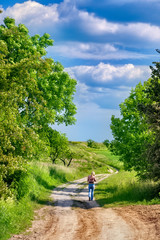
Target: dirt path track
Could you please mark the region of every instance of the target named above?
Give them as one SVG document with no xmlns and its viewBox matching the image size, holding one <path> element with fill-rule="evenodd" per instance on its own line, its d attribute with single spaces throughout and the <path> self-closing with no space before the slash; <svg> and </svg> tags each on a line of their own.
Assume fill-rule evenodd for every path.
<svg viewBox="0 0 160 240">
<path fill-rule="evenodd" d="M 36 218 L 33 222 L 32 227 L 23 235 L 17 235 L 13 236 L 10 240 L 16 240 L 20 239 L 27 240 L 89 240 L 91 239 L 98 240 L 142 240 L 160 239 L 160 238 L 156 238 L 156 232 L 151 234 L 153 228 L 149 228 L 148 229 L 149 225 L 145 225 L 145 222 L 140 220 L 138 214 L 136 218 L 132 211 L 133 218 L 127 215 L 125 208 L 113 209 L 110 208 L 106 209 L 100 208 L 96 201 L 88 201 L 88 191 L 86 182 L 86 178 L 84 178 L 79 180 L 65 184 L 53 190 L 52 197 L 54 202 L 54 206 L 49 205 L 44 207 L 37 211 Z M 101 174 L 97 176 L 98 182 L 107 177 L 111 175 L 107 174 Z"/>
</svg>

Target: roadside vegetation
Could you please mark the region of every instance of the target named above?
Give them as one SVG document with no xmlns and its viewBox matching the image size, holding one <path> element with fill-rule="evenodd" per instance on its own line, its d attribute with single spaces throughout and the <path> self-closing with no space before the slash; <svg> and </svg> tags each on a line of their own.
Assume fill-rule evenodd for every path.
<svg viewBox="0 0 160 240">
<path fill-rule="evenodd" d="M 48 203 L 50 200 L 49 196 L 50 196 L 52 190 L 57 186 L 70 180 L 74 179 L 76 174 L 76 170 L 71 168 L 67 168 L 62 166 L 53 165 L 52 163 L 40 162 L 31 163 L 28 167 L 27 173 L 20 182 L 18 190 L 19 196 L 18 194 L 18 199 L 12 197 L 5 200 L 0 200 L 0 239 L 3 240 L 9 239 L 12 233 L 16 234 L 22 231 L 31 224 L 31 220 L 33 219 L 34 214 L 34 210 Z"/>
<path fill-rule="evenodd" d="M 121 206 L 134 205 L 143 205 L 160 204 L 160 194 L 159 196 L 160 188 L 160 182 L 147 179 L 143 180 L 139 178 L 134 170 L 130 171 L 125 171 L 124 166 L 122 161 L 119 161 L 119 157 L 104 149 L 99 149 L 94 151 L 98 153 L 102 156 L 102 158 L 106 159 L 107 163 L 119 171 L 118 174 L 113 175 L 101 182 L 96 185 L 95 192 L 95 197 L 98 202 L 101 206 L 106 208 L 111 207 Z"/>
<path fill-rule="evenodd" d="M 142 181 L 137 178 L 136 173 L 133 171 L 129 172 L 125 171 L 121 171 L 117 174 L 115 174 L 111 176 L 103 181 L 97 184 L 95 191 L 95 197 L 100 206 L 105 207 L 105 208 L 112 207 L 132 205 L 143 205 L 160 204 L 159 191 L 159 183 L 155 183 L 155 182 L 150 180 Z"/>
</svg>

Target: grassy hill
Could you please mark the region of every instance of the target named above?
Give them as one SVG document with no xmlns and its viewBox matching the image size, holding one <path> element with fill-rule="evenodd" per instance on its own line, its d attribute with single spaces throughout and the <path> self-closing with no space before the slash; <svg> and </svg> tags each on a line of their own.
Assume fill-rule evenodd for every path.
<svg viewBox="0 0 160 240">
<path fill-rule="evenodd" d="M 123 164 L 118 161 L 118 157 L 111 155 L 111 154 L 104 145 L 100 143 L 98 145 L 97 143 L 97 148 L 90 148 L 88 147 L 86 142 L 71 142 L 70 145 L 70 147 L 75 156 L 73 160 L 72 161 L 71 166 L 78 169 L 78 171 L 83 172 L 83 174 L 87 174 L 94 170 L 97 174 L 100 173 L 107 173 L 111 166 L 116 167 L 119 169 L 121 168 Z"/>
</svg>

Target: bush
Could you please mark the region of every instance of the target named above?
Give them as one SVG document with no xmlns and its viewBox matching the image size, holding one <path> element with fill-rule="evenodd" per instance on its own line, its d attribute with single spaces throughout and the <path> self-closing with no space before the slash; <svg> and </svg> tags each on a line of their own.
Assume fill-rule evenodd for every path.
<svg viewBox="0 0 160 240">
<path fill-rule="evenodd" d="M 107 139 L 103 141 L 103 144 L 108 148 L 110 144 L 109 140 Z"/>
<path fill-rule="evenodd" d="M 87 139 L 87 143 L 88 147 L 93 148 L 99 148 L 99 145 L 93 140 L 89 139 L 88 141 Z"/>
</svg>

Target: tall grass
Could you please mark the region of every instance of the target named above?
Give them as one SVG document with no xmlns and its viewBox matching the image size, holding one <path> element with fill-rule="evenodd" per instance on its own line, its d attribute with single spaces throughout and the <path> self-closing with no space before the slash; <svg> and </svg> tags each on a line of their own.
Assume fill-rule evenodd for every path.
<svg viewBox="0 0 160 240">
<path fill-rule="evenodd" d="M 95 196 L 100 205 L 104 207 L 112 207 L 126 205 L 148 204 L 154 204 L 154 203 L 158 204 L 160 203 L 160 199 L 158 198 L 153 199 L 154 192 L 157 186 L 157 184 L 152 181 L 139 181 L 137 177 L 135 172 L 128 172 L 122 171 L 117 174 L 111 176 L 98 184 L 95 190 Z"/>
<path fill-rule="evenodd" d="M 11 234 L 16 234 L 22 231 L 31 223 L 31 219 L 33 219 L 34 209 L 46 204 L 49 200 L 49 197 L 53 188 L 61 184 L 74 179 L 80 174 L 74 169 L 70 168 L 66 168 L 62 166 L 54 166 L 50 164 L 37 162 L 29 165 L 28 168 L 28 173 L 21 181 L 19 186 L 18 195 L 18 202 L 15 198 L 10 198 L 6 200 L 0 200 L 0 239 L 5 240 L 9 238 Z"/>
<path fill-rule="evenodd" d="M 31 205 L 31 201 L 27 198 L 24 198 L 19 202 L 16 201 L 10 198 L 11 199 L 7 199 L 7 201 L 1 200 L 0 203 L 0 238 L 1 240 L 5 240 L 9 238 L 11 235 L 11 233 L 17 233 L 23 230 L 29 225 L 30 221 L 33 217 L 33 210 L 34 208 L 32 203 Z"/>
</svg>

